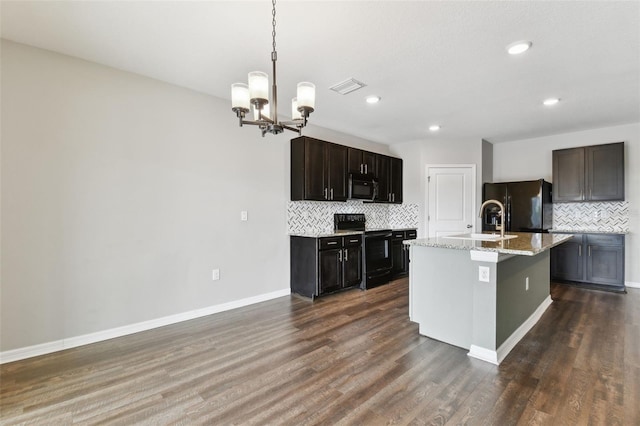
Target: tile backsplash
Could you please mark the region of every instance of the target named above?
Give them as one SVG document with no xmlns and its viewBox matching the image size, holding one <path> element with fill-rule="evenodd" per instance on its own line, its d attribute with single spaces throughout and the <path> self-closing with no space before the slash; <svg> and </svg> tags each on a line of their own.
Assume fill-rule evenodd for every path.
<svg viewBox="0 0 640 426">
<path fill-rule="evenodd" d="M 418 228 L 418 204 L 385 204 L 365 203 L 361 201 L 350 200 L 344 203 L 330 202 L 302 201 L 289 201 L 287 208 L 287 219 L 288 233 L 326 233 L 333 232 L 334 225 L 333 221 L 334 213 L 364 213 L 366 217 L 366 225 L 368 229 L 375 228 Z"/>
<path fill-rule="evenodd" d="M 621 202 L 568 203 L 553 203 L 553 228 L 560 230 L 587 231 L 612 232 L 629 232 L 629 204 L 626 200 Z"/>
</svg>

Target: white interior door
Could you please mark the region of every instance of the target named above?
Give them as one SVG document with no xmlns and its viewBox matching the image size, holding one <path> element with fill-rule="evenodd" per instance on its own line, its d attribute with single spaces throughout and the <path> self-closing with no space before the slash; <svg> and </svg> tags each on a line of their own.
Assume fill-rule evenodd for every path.
<svg viewBox="0 0 640 426">
<path fill-rule="evenodd" d="M 460 233 L 473 232 L 475 224 L 475 165 L 436 165 L 427 167 L 427 226 L 429 238 Z"/>
</svg>

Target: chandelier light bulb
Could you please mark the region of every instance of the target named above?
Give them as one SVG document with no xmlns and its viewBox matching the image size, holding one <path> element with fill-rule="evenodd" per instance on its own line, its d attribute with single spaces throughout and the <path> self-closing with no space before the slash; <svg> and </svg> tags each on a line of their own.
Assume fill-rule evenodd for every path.
<svg viewBox="0 0 640 426">
<path fill-rule="evenodd" d="M 270 118 L 270 111 L 269 104 L 265 104 L 262 108 L 262 117 Z M 254 106 L 253 110 L 254 120 L 257 121 L 261 119 L 260 114 L 260 110 Z"/>
<path fill-rule="evenodd" d="M 268 80 L 268 76 L 266 73 L 259 71 L 253 71 L 248 74 L 248 83 L 250 98 L 252 102 L 255 100 L 268 101 L 269 85 Z"/>
<path fill-rule="evenodd" d="M 303 108 L 310 109 L 312 112 L 315 108 L 315 84 L 308 82 L 301 82 L 297 84 L 297 96 L 298 108 Z"/>
<path fill-rule="evenodd" d="M 301 113 L 298 109 L 298 103 L 297 98 L 292 98 L 292 109 L 291 116 L 292 120 L 302 120 L 303 118 Z"/>
<path fill-rule="evenodd" d="M 235 83 L 231 85 L 232 91 L 232 109 L 237 109 L 249 111 L 250 107 L 250 98 L 248 85 L 243 83 Z"/>
</svg>

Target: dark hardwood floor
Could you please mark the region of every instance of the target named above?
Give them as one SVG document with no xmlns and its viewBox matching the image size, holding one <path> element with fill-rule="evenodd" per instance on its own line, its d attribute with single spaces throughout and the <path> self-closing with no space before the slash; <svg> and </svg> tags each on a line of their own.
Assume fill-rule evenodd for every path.
<svg viewBox="0 0 640 426">
<path fill-rule="evenodd" d="M 354 290 L 311 301 L 292 296 L 104 342 L 0 366 L 0 411 L 2 424 L 235 424 L 282 425 L 322 424 L 367 425 L 390 424 L 581 424 L 640 425 L 640 290 L 632 289 L 624 295 L 553 284 L 553 303 L 541 320 L 498 367 L 466 356 L 467 351 L 420 336 L 415 325 L 408 320 L 408 281 L 402 280 L 364 292 Z"/>
</svg>

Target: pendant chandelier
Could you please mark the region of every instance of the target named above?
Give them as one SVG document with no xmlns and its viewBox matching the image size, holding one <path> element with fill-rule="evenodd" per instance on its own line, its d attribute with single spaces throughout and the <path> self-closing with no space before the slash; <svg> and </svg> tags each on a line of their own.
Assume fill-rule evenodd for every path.
<svg viewBox="0 0 640 426">
<path fill-rule="evenodd" d="M 315 103 L 315 84 L 307 82 L 300 82 L 297 86 L 297 97 L 292 99 L 292 106 L 291 111 L 292 117 L 291 121 L 278 121 L 277 101 L 276 68 L 277 55 L 275 38 L 276 34 L 276 0 L 272 0 L 272 45 L 273 49 L 271 54 L 273 81 L 271 92 L 271 104 L 269 100 L 268 76 L 265 72 L 255 71 L 248 73 L 248 85 L 243 83 L 232 83 L 232 109 L 237 115 L 241 127 L 246 124 L 259 126 L 263 137 L 267 133 L 277 134 L 281 133 L 286 129 L 301 134 L 302 128 L 306 126 L 309 114 L 314 111 Z M 248 120 L 244 118 L 253 106 L 253 120 Z"/>
</svg>

